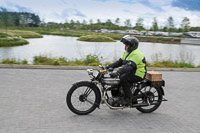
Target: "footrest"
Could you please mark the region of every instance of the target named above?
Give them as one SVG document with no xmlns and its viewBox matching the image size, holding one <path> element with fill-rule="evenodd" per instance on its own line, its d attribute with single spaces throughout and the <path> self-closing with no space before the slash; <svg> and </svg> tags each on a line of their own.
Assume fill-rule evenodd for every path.
<svg viewBox="0 0 200 133">
<path fill-rule="evenodd" d="M 167 99 L 163 98 L 162 101 L 169 101 Z"/>
</svg>

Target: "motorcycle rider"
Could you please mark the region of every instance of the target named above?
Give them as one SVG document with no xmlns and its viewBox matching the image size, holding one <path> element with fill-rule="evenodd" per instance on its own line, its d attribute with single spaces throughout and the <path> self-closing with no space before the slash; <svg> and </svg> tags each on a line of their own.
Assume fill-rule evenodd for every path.
<svg viewBox="0 0 200 133">
<path fill-rule="evenodd" d="M 119 41 L 122 42 L 124 45 L 125 43 L 125 51 L 121 58 L 117 61 L 107 66 L 106 65 L 106 69 L 112 68 L 116 68 L 121 66 L 123 67 L 117 70 L 119 71 L 113 72 L 109 75 L 112 77 L 116 77 L 119 76 L 120 80 L 120 85 L 122 86 L 124 93 L 124 98 L 121 100 L 123 105 L 131 105 L 132 99 L 132 93 L 130 89 L 131 85 L 131 83 L 136 83 L 140 81 L 144 80 L 146 73 L 146 61 L 144 56 L 138 48 L 139 42 L 137 38 L 136 37 L 132 37 L 128 35 L 126 35 Z"/>
</svg>

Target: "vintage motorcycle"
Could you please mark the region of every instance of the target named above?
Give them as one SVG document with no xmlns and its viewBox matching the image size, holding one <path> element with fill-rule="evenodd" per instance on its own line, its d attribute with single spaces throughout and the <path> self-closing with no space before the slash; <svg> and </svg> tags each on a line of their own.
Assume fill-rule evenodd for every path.
<svg viewBox="0 0 200 133">
<path fill-rule="evenodd" d="M 148 80 L 145 79 L 144 81 L 136 83 L 132 83 L 131 89 L 132 95 L 132 102 L 131 106 L 123 105 L 120 101 L 124 96 L 123 88 L 121 87 L 119 78 L 112 78 L 109 74 L 114 70 L 112 69 L 106 70 L 104 67 L 99 65 L 100 70 L 97 70 L 97 72 L 95 76 L 93 73 L 93 69 L 87 69 L 88 74 L 90 77 L 91 81 L 81 81 L 74 83 L 67 93 L 66 102 L 69 109 L 76 114 L 81 115 L 85 115 L 90 113 L 94 111 L 97 107 L 100 108 L 100 104 L 104 104 L 106 105 L 111 109 L 135 108 L 141 112 L 144 113 L 150 113 L 154 111 L 160 106 L 162 101 L 168 101 L 162 96 L 164 96 L 164 92 L 163 88 L 165 84 L 165 81 L 163 80 L 159 82 L 152 82 Z"/>
</svg>

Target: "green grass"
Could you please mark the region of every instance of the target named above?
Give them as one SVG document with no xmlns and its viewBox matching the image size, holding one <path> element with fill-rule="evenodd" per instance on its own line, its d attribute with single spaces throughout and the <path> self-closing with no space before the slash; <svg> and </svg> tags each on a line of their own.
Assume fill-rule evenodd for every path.
<svg viewBox="0 0 200 133">
<path fill-rule="evenodd" d="M 115 42 L 115 40 L 110 37 L 99 35 L 85 35 L 87 36 L 82 36 L 79 38 L 77 39 L 81 41 L 95 42 Z"/>
<path fill-rule="evenodd" d="M 22 38 L 20 38 L 12 36 L 8 36 L 6 37 L 0 38 L 0 47 L 6 47 L 19 46 L 23 45 L 28 44 L 28 41 L 27 41 Z"/>
<path fill-rule="evenodd" d="M 24 38 L 40 38 L 43 36 L 39 34 L 31 31 L 14 30 L 7 30 L 3 29 L 3 31 L 1 28 L 0 33 L 0 47 L 6 47 L 19 46 L 23 45 L 28 44 L 28 41 L 24 40 Z"/>
<path fill-rule="evenodd" d="M 21 36 L 23 38 L 42 38 L 43 36 L 41 34 L 31 31 L 15 30 L 0 30 L 1 33 L 5 33 L 12 36 Z"/>
<path fill-rule="evenodd" d="M 76 30 L 66 29 L 62 30 L 58 29 L 42 28 L 38 27 L 32 28 L 34 27 L 25 27 L 23 28 L 17 27 L 13 28 L 10 29 L 15 30 L 16 30 L 16 29 L 20 31 L 30 31 L 35 32 L 40 34 L 49 35 L 53 35 L 68 36 L 79 37 L 84 35 L 88 35 L 91 33 L 84 31 L 86 30 Z"/>
<path fill-rule="evenodd" d="M 163 43 L 167 43 L 180 44 L 181 39 L 180 38 L 168 37 L 164 37 L 150 36 L 134 36 L 137 37 L 140 41 L 144 42 L 148 42 Z"/>
<path fill-rule="evenodd" d="M 0 47 L 6 47 L 19 46 L 24 45 L 30 43 L 27 41 L 23 39 L 26 38 L 40 38 L 43 36 L 39 34 L 31 31 L 27 31 L 15 30 L 7 30 L 3 29 L 3 31 L 1 28 L 0 33 Z"/>
<path fill-rule="evenodd" d="M 0 38 L 4 38 L 9 37 L 9 35 L 4 33 L 0 33 Z"/>
</svg>

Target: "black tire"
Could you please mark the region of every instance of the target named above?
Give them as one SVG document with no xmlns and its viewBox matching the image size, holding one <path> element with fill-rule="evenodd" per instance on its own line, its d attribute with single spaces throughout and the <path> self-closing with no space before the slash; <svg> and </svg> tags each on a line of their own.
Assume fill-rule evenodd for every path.
<svg viewBox="0 0 200 133">
<path fill-rule="evenodd" d="M 144 92 L 148 92 L 147 94 L 152 97 L 148 99 L 152 99 L 148 101 L 150 102 L 149 103 L 151 104 L 152 103 L 157 103 L 154 105 L 146 106 L 142 107 L 144 106 L 140 107 L 136 107 L 137 110 L 143 113 L 150 113 L 156 110 L 161 104 L 163 95 L 162 94 L 161 88 L 146 86 L 139 90 L 139 89 L 136 90 L 134 94 L 135 95 L 141 94 L 141 92 L 144 93 Z M 147 97 L 145 97 L 144 98 L 136 99 L 138 100 L 134 102 L 138 104 L 143 103 L 147 103 Z M 152 91 L 153 90 L 155 91 Z"/>
<path fill-rule="evenodd" d="M 76 114 L 81 115 L 86 115 L 92 112 L 99 106 L 101 98 L 101 95 L 99 90 L 97 86 L 96 85 L 91 83 L 91 82 L 86 81 L 84 82 L 79 82 L 73 85 L 70 89 L 67 94 L 66 101 L 67 105 L 70 110 Z M 87 103 L 87 105 L 89 104 L 92 106 L 87 109 L 83 110 L 78 107 L 80 106 L 81 108 L 84 104 L 84 107 Z M 91 101 L 91 99 L 88 100 L 89 95 L 92 95 L 93 93 L 94 97 L 93 96 Z M 75 103 L 73 103 L 77 101 L 77 102 L 79 105 L 76 107 Z M 86 94 L 87 96 L 86 92 L 90 93 L 89 94 L 87 97 Z M 77 96 L 76 98 L 76 94 L 77 92 Z M 76 101 L 74 101 L 75 98 Z"/>
</svg>

